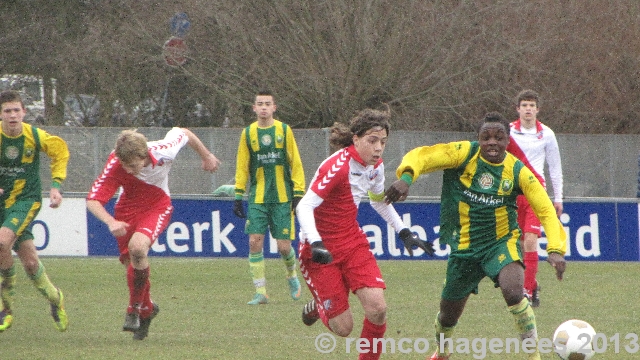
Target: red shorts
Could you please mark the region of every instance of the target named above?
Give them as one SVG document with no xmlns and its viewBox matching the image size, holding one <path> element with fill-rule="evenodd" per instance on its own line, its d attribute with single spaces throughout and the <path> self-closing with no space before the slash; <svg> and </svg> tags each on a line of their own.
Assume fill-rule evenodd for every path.
<svg viewBox="0 0 640 360">
<path fill-rule="evenodd" d="M 116 220 L 123 221 L 129 224 L 128 232 L 123 236 L 116 238 L 120 254 L 120 259 L 121 263 L 125 263 L 129 258 L 128 244 L 133 234 L 137 232 L 145 235 L 150 239 L 152 244 L 156 241 L 159 236 L 168 226 L 174 207 L 170 205 L 166 207 L 159 207 L 148 209 L 143 212 L 120 212 L 116 209 L 114 216 Z"/>
<path fill-rule="evenodd" d="M 363 287 L 386 289 L 385 284 L 375 258 L 371 252 L 368 241 L 350 250 L 347 254 L 332 254 L 334 259 L 330 264 L 323 265 L 311 261 L 311 253 L 309 244 L 301 242 L 299 254 L 301 272 L 307 284 L 319 307 L 323 309 L 328 319 L 334 318 L 349 309 L 349 291 L 354 292 Z M 354 239 L 346 239 L 343 241 L 359 241 Z"/>
<path fill-rule="evenodd" d="M 518 209 L 518 216 L 517 221 L 520 228 L 523 233 L 533 233 L 540 237 L 541 235 L 541 224 L 530 205 L 526 199 L 525 195 L 518 195 L 516 201 Z"/>
</svg>

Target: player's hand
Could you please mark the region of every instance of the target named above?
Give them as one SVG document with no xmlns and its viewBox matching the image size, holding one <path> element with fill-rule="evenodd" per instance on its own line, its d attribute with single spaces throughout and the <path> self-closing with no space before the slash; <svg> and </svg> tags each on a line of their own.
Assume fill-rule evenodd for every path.
<svg viewBox="0 0 640 360">
<path fill-rule="evenodd" d="M 121 221 L 117 221 L 117 220 L 108 224 L 108 226 L 109 230 L 114 237 L 120 237 L 126 235 L 128 229 L 130 225 L 128 223 Z"/>
<path fill-rule="evenodd" d="M 557 253 L 550 253 L 547 259 L 547 260 L 555 270 L 556 272 L 556 276 L 558 280 L 562 280 L 563 279 L 563 275 L 566 269 L 566 262 L 563 256 Z"/>
<path fill-rule="evenodd" d="M 292 212 L 295 213 L 298 205 L 302 198 L 303 197 L 295 196 L 297 197 L 293 197 L 292 202 Z"/>
<path fill-rule="evenodd" d="M 311 247 L 311 252 L 312 256 L 311 259 L 312 261 L 321 264 L 326 264 L 331 263 L 333 259 L 331 254 L 325 247 L 322 241 L 316 241 L 310 245 Z"/>
<path fill-rule="evenodd" d="M 202 169 L 208 172 L 213 172 L 217 171 L 221 163 L 221 162 L 216 156 L 211 153 L 208 154 L 208 155 L 203 158 L 202 159 Z"/>
<path fill-rule="evenodd" d="M 430 256 L 433 256 L 435 251 L 432 243 L 422 240 L 416 235 L 407 228 L 400 230 L 399 236 L 408 252 L 409 252 L 410 256 L 413 256 L 413 248 L 414 246 L 423 250 Z"/>
<path fill-rule="evenodd" d="M 563 203 L 561 202 L 554 202 L 553 204 L 556 211 L 557 216 L 559 217 L 562 215 L 563 211 Z"/>
<path fill-rule="evenodd" d="M 58 188 L 51 188 L 50 193 L 50 207 L 53 208 L 58 208 L 60 205 L 62 201 L 62 196 Z"/>
<path fill-rule="evenodd" d="M 385 192 L 385 197 L 384 199 L 385 203 L 390 204 L 397 201 L 403 201 L 407 198 L 409 191 L 409 186 L 406 181 L 400 180 L 396 180 Z"/>
<path fill-rule="evenodd" d="M 245 213 L 242 200 L 235 200 L 234 204 L 233 211 L 236 216 L 240 218 L 246 218 L 246 213 Z"/>
</svg>

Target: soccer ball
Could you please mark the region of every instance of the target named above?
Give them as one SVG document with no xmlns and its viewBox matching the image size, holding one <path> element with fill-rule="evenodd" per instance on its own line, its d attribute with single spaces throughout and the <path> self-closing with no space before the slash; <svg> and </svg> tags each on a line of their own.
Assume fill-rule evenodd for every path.
<svg viewBox="0 0 640 360">
<path fill-rule="evenodd" d="M 562 360 L 584 360 L 591 359 L 595 353 L 593 347 L 593 343 L 596 332 L 590 324 L 581 320 L 573 319 L 564 322 L 558 326 L 553 335 L 553 342 L 555 351 Z"/>
</svg>

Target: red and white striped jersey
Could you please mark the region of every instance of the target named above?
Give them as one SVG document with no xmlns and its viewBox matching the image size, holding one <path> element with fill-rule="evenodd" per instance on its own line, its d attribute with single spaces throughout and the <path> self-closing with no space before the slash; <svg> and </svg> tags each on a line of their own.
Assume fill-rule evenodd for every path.
<svg viewBox="0 0 640 360">
<path fill-rule="evenodd" d="M 322 162 L 313 177 L 309 189 L 297 207 L 297 214 L 301 229 L 300 234 L 301 241 L 313 242 L 317 240 L 323 240 L 328 249 L 340 249 L 349 248 L 356 244 L 347 244 L 344 240 L 352 238 L 352 235 L 362 231 L 357 221 L 358 207 L 363 198 L 368 196 L 374 209 L 398 232 L 405 227 L 400 217 L 392 205 L 388 205 L 383 202 L 384 190 L 384 166 L 381 159 L 376 165 L 365 165 L 353 145 L 338 151 Z"/>
<path fill-rule="evenodd" d="M 521 126 L 521 120 L 519 119 L 510 124 L 510 143 L 507 148 L 508 151 L 520 159 L 536 176 L 542 185 L 546 187 L 544 172 L 545 160 L 548 166 L 551 183 L 553 188 L 554 202 L 563 202 L 563 179 L 561 161 L 557 140 L 553 131 L 547 126 L 536 119 L 535 127 L 528 129 Z"/>
<path fill-rule="evenodd" d="M 110 154 L 101 174 L 95 181 L 86 199 L 91 200 L 97 200 L 104 204 L 108 202 L 119 189 L 121 189 L 116 205 L 116 209 L 136 211 L 158 205 L 163 204 L 167 206 L 171 204 L 168 182 L 168 175 L 173 162 L 181 148 L 187 144 L 188 138 L 181 128 L 173 127 L 162 140 L 148 142 L 148 149 L 152 164 L 144 167 L 138 175 L 131 175 L 126 172 L 114 152 Z"/>
</svg>

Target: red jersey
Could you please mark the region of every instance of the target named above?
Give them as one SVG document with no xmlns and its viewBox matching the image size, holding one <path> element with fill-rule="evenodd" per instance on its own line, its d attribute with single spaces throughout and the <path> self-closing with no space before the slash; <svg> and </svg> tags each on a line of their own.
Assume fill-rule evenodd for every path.
<svg viewBox="0 0 640 360">
<path fill-rule="evenodd" d="M 97 200 L 103 204 L 107 203 L 120 188 L 122 189 L 115 207 L 116 211 L 125 213 L 138 212 L 142 209 L 171 206 L 170 192 L 168 186 L 168 175 L 173 162 L 181 148 L 187 144 L 188 138 L 181 128 L 175 127 L 168 132 L 163 140 L 147 142 L 151 163 L 144 167 L 138 175 L 131 175 L 126 172 L 114 152 L 111 153 L 101 174 L 93 184 L 86 200 Z"/>
<path fill-rule="evenodd" d="M 308 191 L 299 204 L 297 213 L 301 229 L 300 241 L 308 241 L 322 240 L 329 251 L 334 252 L 352 248 L 366 240 L 366 236 L 360 236 L 362 231 L 357 221 L 358 208 L 362 199 L 367 197 L 371 200 L 371 204 L 380 215 L 398 231 L 405 227 L 402 221 L 392 205 L 388 205 L 383 202 L 384 190 L 384 166 L 381 159 L 376 165 L 366 165 L 352 145 L 335 153 L 324 161 L 314 175 Z"/>
</svg>

